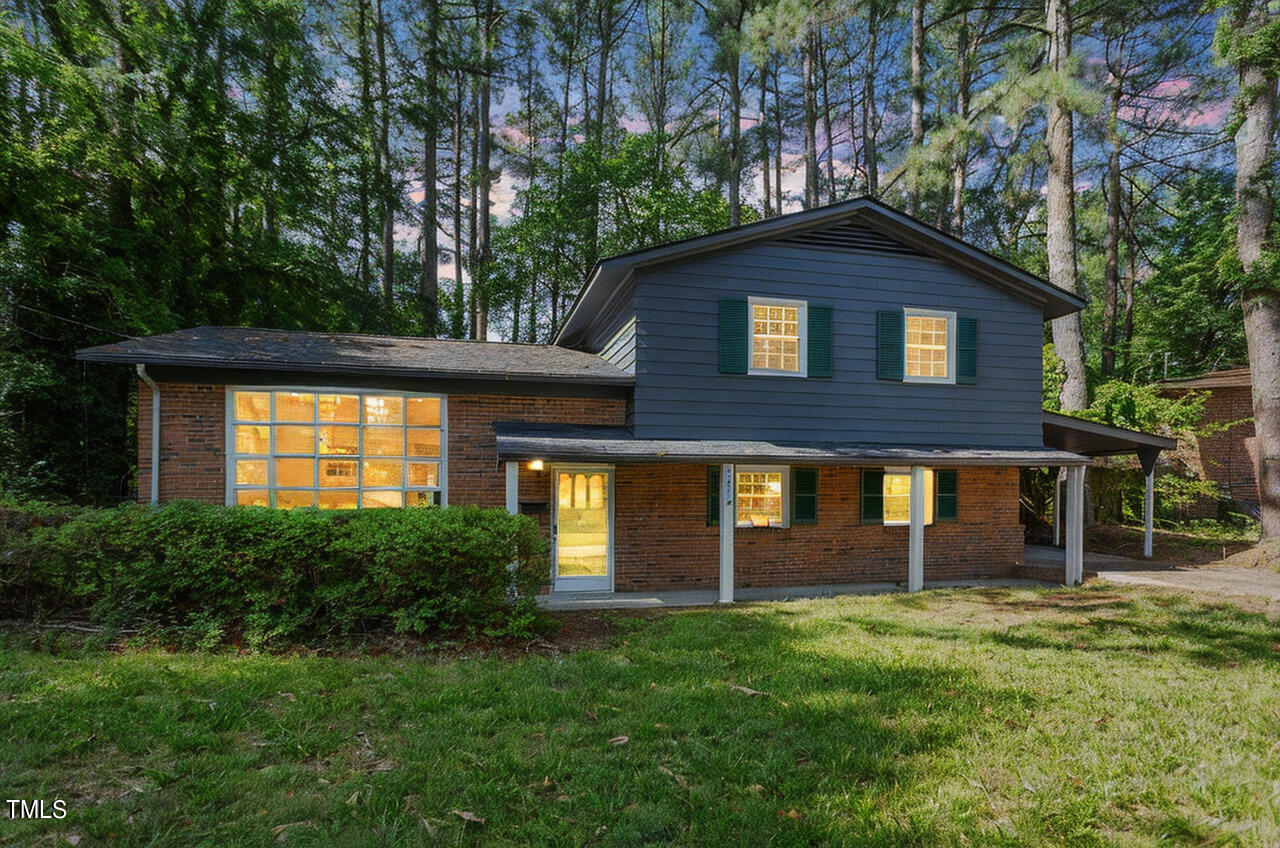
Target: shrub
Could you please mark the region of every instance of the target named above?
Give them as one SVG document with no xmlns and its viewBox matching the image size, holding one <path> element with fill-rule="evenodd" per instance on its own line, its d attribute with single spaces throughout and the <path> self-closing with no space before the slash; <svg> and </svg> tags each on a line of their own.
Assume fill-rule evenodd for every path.
<svg viewBox="0 0 1280 848">
<path fill-rule="evenodd" d="M 55 510 L 10 504 L 0 508 L 0 603 L 9 613 L 29 617 L 58 612 L 78 612 L 98 623 L 183 633 L 206 643 L 237 632 L 252 646 L 389 626 L 398 632 L 422 634 L 464 631 L 519 632 L 536 622 L 533 596 L 546 573 L 546 547 L 533 520 L 498 510 L 463 507 L 324 513 L 313 510 L 284 511 L 178 502 L 159 507 L 125 506 L 112 509 Z"/>
</svg>

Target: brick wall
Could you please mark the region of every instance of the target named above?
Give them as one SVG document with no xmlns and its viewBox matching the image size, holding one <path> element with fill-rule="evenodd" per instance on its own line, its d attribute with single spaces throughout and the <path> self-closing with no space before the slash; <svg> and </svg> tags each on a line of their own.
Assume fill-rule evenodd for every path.
<svg viewBox="0 0 1280 848">
<path fill-rule="evenodd" d="M 505 468 L 498 460 L 493 423 L 503 421 L 623 426 L 625 419 L 625 400 L 609 398 L 563 398 L 449 394 L 447 402 L 448 453 L 448 503 L 500 507 L 506 504 Z M 550 496 L 550 480 L 548 472 L 531 472 L 522 464 L 520 476 L 521 501 L 547 503 Z"/>
<path fill-rule="evenodd" d="M 213 503 L 225 503 L 225 387 L 217 385 L 161 383 L 160 429 L 161 433 L 159 500 L 191 499 Z M 146 502 L 150 500 L 151 474 L 151 423 L 152 401 L 150 387 L 138 382 L 138 501 Z"/>
<path fill-rule="evenodd" d="M 819 469 L 819 522 L 815 525 L 799 525 L 788 528 L 735 528 L 735 585 L 742 587 L 906 580 L 908 550 L 908 527 L 860 524 L 860 468 L 824 467 Z M 635 465 L 616 468 L 615 587 L 618 592 L 717 587 L 719 528 L 706 526 L 706 473 L 703 465 Z M 1019 474 L 1016 469 L 960 468 L 958 522 L 933 524 L 925 529 L 925 579 L 929 581 L 1013 575 L 1023 555 L 1023 531 L 1018 519 Z"/>
<path fill-rule="evenodd" d="M 1230 489 L 1232 496 L 1238 499 L 1256 501 L 1258 496 L 1253 463 L 1244 441 L 1254 436 L 1253 414 L 1251 388 L 1247 386 L 1213 388 L 1207 397 L 1203 422 L 1224 423 L 1249 419 L 1242 423 L 1215 434 L 1198 438 L 1198 446 L 1206 477 Z"/>
</svg>

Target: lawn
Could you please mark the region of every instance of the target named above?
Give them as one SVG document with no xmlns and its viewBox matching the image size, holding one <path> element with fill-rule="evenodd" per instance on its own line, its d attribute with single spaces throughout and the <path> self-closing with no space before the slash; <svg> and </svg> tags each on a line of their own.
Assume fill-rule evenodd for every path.
<svg viewBox="0 0 1280 848">
<path fill-rule="evenodd" d="M 1280 620 L 1224 603 L 1103 586 L 1073 590 L 969 590 L 572 619 L 573 632 L 604 627 L 597 646 L 573 649 L 569 642 L 472 656 L 465 650 L 352 657 L 243 655 L 95 649 L 12 634 L 0 637 L 0 786 L 5 798 L 62 798 L 70 811 L 65 821 L 0 821 L 0 844 L 54 844 L 53 835 L 77 837 L 80 845 L 644 845 L 1280 845 Z"/>
</svg>

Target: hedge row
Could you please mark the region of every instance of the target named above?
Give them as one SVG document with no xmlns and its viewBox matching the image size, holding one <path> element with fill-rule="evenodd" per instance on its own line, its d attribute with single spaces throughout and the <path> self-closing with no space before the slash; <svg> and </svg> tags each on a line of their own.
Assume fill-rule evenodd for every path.
<svg viewBox="0 0 1280 848">
<path fill-rule="evenodd" d="M 533 520 L 499 510 L 459 507 L 324 513 L 311 510 L 284 511 L 178 502 L 159 507 L 127 506 L 110 509 L 64 509 L 14 504 L 0 509 L 0 602 L 6 616 L 34 617 L 76 611 L 103 625 L 180 632 L 206 644 L 239 635 L 252 647 L 388 627 L 402 633 L 482 632 L 520 634 L 536 620 L 533 596 L 546 575 L 546 547 Z"/>
</svg>

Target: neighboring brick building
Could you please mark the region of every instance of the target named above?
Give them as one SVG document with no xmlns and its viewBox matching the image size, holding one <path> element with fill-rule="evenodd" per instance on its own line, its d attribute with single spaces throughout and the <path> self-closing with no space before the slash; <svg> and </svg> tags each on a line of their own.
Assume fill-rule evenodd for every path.
<svg viewBox="0 0 1280 848">
<path fill-rule="evenodd" d="M 1249 368 L 1244 367 L 1209 372 L 1193 379 L 1165 381 L 1161 388 L 1166 394 L 1179 395 L 1191 391 L 1207 395 L 1201 423 L 1226 427 L 1197 439 L 1197 448 L 1205 477 L 1217 483 L 1223 495 L 1232 499 L 1256 504 L 1259 500 L 1256 467 L 1252 446 L 1255 433 L 1253 419 L 1252 392 Z M 1216 504 L 1206 505 L 1209 515 L 1216 511 Z"/>
<path fill-rule="evenodd" d="M 536 345 L 204 327 L 82 350 L 82 360 L 133 364 L 139 372 L 138 498 L 156 502 L 185 498 L 248 506 L 335 509 L 472 504 L 531 514 L 552 538 L 551 591 L 641 591 L 714 588 L 727 601 L 737 588 L 904 580 L 912 590 L 928 580 L 1012 575 L 1022 560 L 1018 468 L 1066 465 L 1081 497 L 1086 454 L 1130 449 L 1138 435 L 1060 417 L 1046 421 L 1040 408 L 1042 322 L 1082 308 L 1082 299 L 867 199 L 781 217 L 601 262 L 575 304 L 555 345 Z M 1068 582 L 1079 578 L 1079 533 L 1069 549 Z"/>
</svg>

